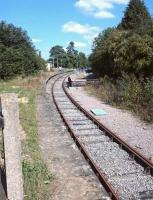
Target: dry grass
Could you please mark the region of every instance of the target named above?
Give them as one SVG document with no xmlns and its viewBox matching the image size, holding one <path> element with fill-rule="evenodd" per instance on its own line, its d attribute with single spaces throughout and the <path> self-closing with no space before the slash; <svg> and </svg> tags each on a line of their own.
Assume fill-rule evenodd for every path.
<svg viewBox="0 0 153 200">
<path fill-rule="evenodd" d="M 53 176 L 48 172 L 47 168 L 42 159 L 38 142 L 37 128 L 36 109 L 36 104 L 35 104 L 37 92 L 40 85 L 41 81 L 46 79 L 52 75 L 53 75 L 53 72 L 49 73 L 47 72 L 42 72 L 36 76 L 30 76 L 25 78 L 19 77 L 15 79 L 7 81 L 0 81 L 0 93 L 13 92 L 17 93 L 20 99 L 19 108 L 20 106 L 20 118 L 21 124 L 25 133 L 25 138 L 22 142 L 22 152 L 23 164 L 24 186 L 25 200 L 48 200 L 48 185 L 45 183 L 49 183 L 52 180 Z"/>
<path fill-rule="evenodd" d="M 136 78 L 133 74 L 132 76 L 124 75 L 124 76 L 119 79 L 120 80 L 115 80 L 115 82 L 106 77 L 103 79 L 101 79 L 101 82 L 99 86 L 92 86 L 86 87 L 86 90 L 91 94 L 95 96 L 104 102 L 120 108 L 131 110 L 141 118 L 147 121 L 152 123 L 153 121 L 153 79 L 148 79 L 146 80 L 142 78 L 140 79 Z"/>
</svg>

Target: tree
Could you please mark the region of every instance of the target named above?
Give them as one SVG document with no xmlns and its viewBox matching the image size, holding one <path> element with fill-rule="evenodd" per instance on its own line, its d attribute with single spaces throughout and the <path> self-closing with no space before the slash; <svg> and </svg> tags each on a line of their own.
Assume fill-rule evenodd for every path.
<svg viewBox="0 0 153 200">
<path fill-rule="evenodd" d="M 7 24 L 6 22 L 2 21 L 0 23 L 0 79 L 12 78 L 13 77 L 17 75 L 26 75 L 38 72 L 40 70 L 45 68 L 45 63 L 42 59 L 38 57 L 35 50 L 30 38 L 28 37 L 27 33 L 20 28 L 15 27 L 13 24 Z"/>
<path fill-rule="evenodd" d="M 115 31 L 115 29 L 106 36 L 108 37 L 102 38 L 106 35 L 101 34 L 98 36 L 99 38 L 95 40 L 98 41 L 98 42 L 89 58 L 91 67 L 92 67 L 94 72 L 102 76 L 108 75 L 110 77 L 119 77 L 124 72 L 128 74 L 134 74 L 137 76 L 143 75 L 148 77 L 153 75 L 153 38 L 150 36 L 146 34 L 147 35 L 142 36 L 136 33 L 132 33 L 131 31 L 123 31 L 116 29 Z"/>
<path fill-rule="evenodd" d="M 83 67 L 84 68 L 88 66 L 88 60 L 86 56 L 83 52 L 79 52 L 77 59 L 78 61 L 78 67 Z"/>
<path fill-rule="evenodd" d="M 126 30 L 131 30 L 141 34 L 143 34 L 150 28 L 152 24 L 152 20 L 150 15 L 147 9 L 142 0 L 130 0 L 130 1 L 122 19 L 122 20 L 118 27 L 119 28 Z"/>
<path fill-rule="evenodd" d="M 73 44 L 76 44 L 72 41 L 71 41 L 68 46 L 67 49 L 68 63 L 68 68 L 77 68 L 78 62 L 77 60 L 78 52 L 79 51 L 75 50 L 75 45 Z"/>
<path fill-rule="evenodd" d="M 153 74 L 153 38 L 152 38 L 148 35 L 140 36 L 140 35 L 136 33 L 132 33 L 128 31 L 121 31 L 115 30 L 112 35 L 111 34 L 107 42 L 107 47 L 112 65 L 110 67 L 112 72 L 115 77 L 120 76 L 124 72 L 128 74 L 134 74 L 137 76 L 144 75 L 145 77 L 152 76 Z"/>
<path fill-rule="evenodd" d="M 129 4 L 125 12 L 125 14 L 121 22 L 117 28 L 109 28 L 100 33 L 96 39 L 94 40 L 92 52 L 89 58 L 90 65 L 95 73 L 99 75 L 103 76 L 107 75 L 114 78 L 121 76 L 124 71 L 128 74 L 134 74 L 137 76 L 142 76 L 148 77 L 153 76 L 153 21 L 146 7 L 145 6 L 143 1 L 139 0 L 130 0 Z"/>
<path fill-rule="evenodd" d="M 66 49 L 67 49 L 67 53 L 69 54 L 73 54 L 76 55 L 77 54 L 77 50 L 75 50 L 75 43 L 72 41 L 71 41 Z"/>
<path fill-rule="evenodd" d="M 49 61 L 53 62 L 54 59 L 54 66 L 57 67 L 57 63 L 59 67 L 60 65 L 61 67 L 61 60 L 62 62 L 62 67 L 67 68 L 76 68 L 80 66 L 84 67 L 87 66 L 88 62 L 88 60 L 84 53 L 80 52 L 78 52 L 75 48 L 74 42 L 71 41 L 66 49 L 68 50 L 66 51 L 64 50 L 62 46 L 58 45 L 54 46 L 50 49 L 50 52 Z M 58 59 L 58 63 L 57 62 Z"/>
<path fill-rule="evenodd" d="M 107 48 L 107 42 L 109 37 L 112 33 L 114 30 L 114 28 L 111 28 L 109 27 L 98 35 L 94 40 L 92 50 L 91 56 L 90 54 L 89 59 L 89 65 L 98 76 L 98 74 L 104 76 L 106 74 L 110 76 L 111 76 L 112 72 L 111 65 L 112 67 L 112 60 L 110 59 L 110 55 Z"/>
<path fill-rule="evenodd" d="M 50 53 L 50 55 L 49 59 L 52 63 L 54 59 L 54 66 L 57 67 L 62 65 L 62 67 L 66 68 L 68 64 L 68 57 L 66 52 L 63 48 L 63 47 L 59 45 L 55 45 L 57 46 L 52 47 L 49 53 Z"/>
</svg>

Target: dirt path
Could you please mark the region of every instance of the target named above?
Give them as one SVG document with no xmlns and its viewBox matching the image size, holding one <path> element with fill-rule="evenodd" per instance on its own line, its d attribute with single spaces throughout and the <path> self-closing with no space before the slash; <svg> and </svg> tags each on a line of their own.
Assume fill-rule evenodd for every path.
<svg viewBox="0 0 153 200">
<path fill-rule="evenodd" d="M 58 113 L 57 112 L 52 100 L 51 96 L 46 94 L 45 90 L 42 88 L 38 95 L 37 102 L 37 109 L 39 126 L 39 130 L 40 146 L 42 151 L 42 155 L 44 159 L 47 164 L 49 171 L 55 175 L 55 179 L 53 181 L 50 185 L 50 200 L 104 200 L 109 199 L 104 189 L 100 184 L 97 178 L 93 173 L 91 169 L 82 155 L 74 143 L 68 132 L 65 128 L 63 123 Z M 48 94 L 51 91 L 49 85 L 47 90 Z"/>
</svg>

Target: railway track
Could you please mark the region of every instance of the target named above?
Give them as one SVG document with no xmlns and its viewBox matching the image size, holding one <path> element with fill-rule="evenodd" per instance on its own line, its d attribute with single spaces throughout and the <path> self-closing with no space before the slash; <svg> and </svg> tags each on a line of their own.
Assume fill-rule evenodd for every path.
<svg viewBox="0 0 153 200">
<path fill-rule="evenodd" d="M 148 160 L 115 135 L 109 130 L 101 124 L 82 108 L 68 93 L 64 81 L 67 75 L 60 75 L 49 80 L 53 83 L 52 92 L 54 102 L 70 133 L 76 143 L 82 152 L 101 182 L 105 187 L 112 199 L 120 200 L 124 200 L 153 199 L 153 167 L 152 163 Z"/>
</svg>

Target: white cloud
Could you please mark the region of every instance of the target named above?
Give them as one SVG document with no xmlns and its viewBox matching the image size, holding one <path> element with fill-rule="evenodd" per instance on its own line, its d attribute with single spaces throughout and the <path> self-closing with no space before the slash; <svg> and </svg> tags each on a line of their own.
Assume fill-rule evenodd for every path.
<svg viewBox="0 0 153 200">
<path fill-rule="evenodd" d="M 88 2 L 86 1 L 81 1 L 83 0 L 76 2 L 75 6 L 81 8 L 86 11 L 89 12 L 87 11 L 92 11 L 93 9 L 92 5 Z"/>
<path fill-rule="evenodd" d="M 111 1 L 112 3 L 121 4 L 126 4 L 130 1 L 128 0 L 108 0 Z"/>
<path fill-rule="evenodd" d="M 96 26 L 91 26 L 87 24 L 83 25 L 79 23 L 71 21 L 66 23 L 62 26 L 62 27 L 63 32 L 72 32 L 80 34 L 92 34 L 100 30 L 100 28 Z"/>
<path fill-rule="evenodd" d="M 43 41 L 40 39 L 33 38 L 32 41 L 34 43 L 41 43 Z"/>
<path fill-rule="evenodd" d="M 74 46 L 77 48 L 82 48 L 86 47 L 86 44 L 78 41 L 74 41 Z"/>
<path fill-rule="evenodd" d="M 94 13 L 95 18 L 115 18 L 114 14 L 110 13 L 112 12 L 104 11 L 101 11 Z"/>
<path fill-rule="evenodd" d="M 91 26 L 87 24 L 83 25 L 79 23 L 71 21 L 66 23 L 62 26 L 62 31 L 65 32 L 71 32 L 76 33 L 81 35 L 86 39 L 90 40 L 97 36 L 97 34 L 101 31 L 100 27 L 95 26 Z"/>
<path fill-rule="evenodd" d="M 84 12 L 93 16 L 96 18 L 113 18 L 115 17 L 112 12 L 109 11 L 114 8 L 114 4 L 126 4 L 130 1 L 128 0 L 77 0 L 76 4 L 75 2 L 75 7 L 76 7 L 84 11 Z"/>
</svg>

